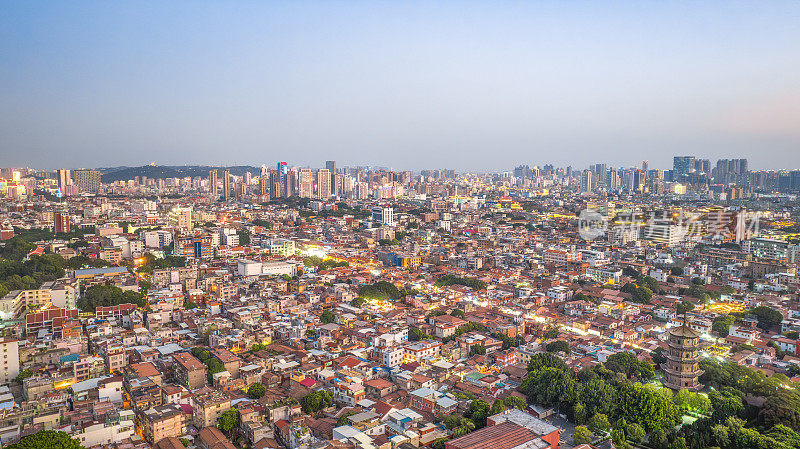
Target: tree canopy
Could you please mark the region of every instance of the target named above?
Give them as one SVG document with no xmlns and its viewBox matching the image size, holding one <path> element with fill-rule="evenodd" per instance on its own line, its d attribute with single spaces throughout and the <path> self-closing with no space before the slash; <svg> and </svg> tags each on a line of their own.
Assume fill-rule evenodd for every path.
<svg viewBox="0 0 800 449">
<path fill-rule="evenodd" d="M 5 447 L 9 449 L 83 449 L 83 447 L 77 439 L 73 439 L 65 432 L 50 430 L 42 430 L 31 435 L 22 438 L 19 442 Z"/>
<path fill-rule="evenodd" d="M 377 283 L 362 286 L 359 291 L 359 296 L 366 299 L 389 300 L 393 301 L 395 300 L 399 300 L 405 297 L 405 293 L 396 287 L 393 283 L 386 281 L 378 281 Z"/>
<path fill-rule="evenodd" d="M 768 306 L 763 305 L 754 308 L 749 312 L 754 315 L 755 315 L 758 320 L 758 327 L 765 330 L 768 330 L 780 324 L 783 320 L 783 315 L 778 311 Z"/>
<path fill-rule="evenodd" d="M 309 393 L 301 399 L 301 407 L 304 413 L 316 413 L 323 409 L 333 405 L 333 398 L 329 392 L 325 390 L 320 390 Z"/>
<path fill-rule="evenodd" d="M 134 304 L 140 307 L 145 307 L 147 303 L 142 293 L 138 291 L 123 290 L 119 287 L 104 285 L 95 285 L 86 289 L 83 296 L 79 299 L 78 304 L 79 308 L 85 312 L 94 312 L 97 307 L 102 307 L 111 306 L 129 303 Z"/>
<path fill-rule="evenodd" d="M 627 378 L 649 379 L 653 378 L 655 374 L 653 366 L 648 362 L 638 360 L 634 353 L 628 351 L 620 351 L 608 357 L 604 365 L 608 369 L 615 372 L 623 373 Z"/>
<path fill-rule="evenodd" d="M 454 285 L 461 285 L 469 287 L 475 290 L 481 290 L 486 288 L 486 282 L 470 277 L 460 277 L 453 275 L 448 274 L 443 276 L 436 280 L 435 285 L 438 287 L 442 287 Z"/>
</svg>

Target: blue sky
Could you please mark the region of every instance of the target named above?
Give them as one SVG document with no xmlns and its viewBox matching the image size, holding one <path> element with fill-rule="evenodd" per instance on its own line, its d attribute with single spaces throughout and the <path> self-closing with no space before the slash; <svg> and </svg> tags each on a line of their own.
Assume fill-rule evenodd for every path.
<svg viewBox="0 0 800 449">
<path fill-rule="evenodd" d="M 473 171 L 507 170 L 520 163 L 571 165 L 579 168 L 598 161 L 627 167 L 648 159 L 651 167 L 670 167 L 673 154 L 691 154 L 711 158 L 748 157 L 752 168 L 800 168 L 800 1 L 753 2 L 439 1 L 201 2 L 32 2 L 2 1 L 0 19 L 0 152 L 4 166 L 69 167 L 157 164 L 257 164 L 286 160 L 292 164 L 318 166 L 333 158 L 341 165 L 373 164 L 405 169 L 444 167 Z"/>
</svg>

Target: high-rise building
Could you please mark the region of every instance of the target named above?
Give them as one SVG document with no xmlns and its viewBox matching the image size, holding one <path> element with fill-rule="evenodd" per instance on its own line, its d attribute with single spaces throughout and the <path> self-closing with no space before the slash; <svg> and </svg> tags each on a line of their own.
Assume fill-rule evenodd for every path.
<svg viewBox="0 0 800 449">
<path fill-rule="evenodd" d="M 223 171 L 223 197 L 225 201 L 229 201 L 231 192 L 230 177 L 230 171 L 227 169 Z"/>
<path fill-rule="evenodd" d="M 326 168 L 330 174 L 330 190 L 332 195 L 337 195 L 336 174 L 336 161 L 326 161 Z"/>
<path fill-rule="evenodd" d="M 320 169 L 317 173 L 317 198 L 325 200 L 331 197 L 331 172 L 327 169 Z"/>
<path fill-rule="evenodd" d="M 58 186 L 63 196 L 67 194 L 66 188 L 67 186 L 72 184 L 71 174 L 69 169 L 58 169 Z"/>
<path fill-rule="evenodd" d="M 299 170 L 299 196 L 302 198 L 309 198 L 313 197 L 313 173 L 312 169 L 308 168 L 303 168 Z"/>
<path fill-rule="evenodd" d="M 283 193 L 285 197 L 298 196 L 299 192 L 299 174 L 297 169 L 287 171 L 284 186 L 284 193 Z"/>
<path fill-rule="evenodd" d="M 676 181 L 681 177 L 690 173 L 694 172 L 695 168 L 695 156 L 675 156 L 673 160 L 673 175 Z"/>
<path fill-rule="evenodd" d="M 712 173 L 715 183 L 728 184 L 732 183 L 741 184 L 745 184 L 749 181 L 748 164 L 747 159 L 722 159 L 717 161 L 716 166 Z"/>
<path fill-rule="evenodd" d="M 642 170 L 638 170 L 634 169 L 633 172 L 633 190 L 636 192 L 642 192 L 644 188 L 645 180 L 644 172 Z"/>
<path fill-rule="evenodd" d="M 394 218 L 394 211 L 392 207 L 382 207 L 378 206 L 372 209 L 372 220 L 383 225 L 393 226 L 395 225 Z"/>
<path fill-rule="evenodd" d="M 533 178 L 533 170 L 527 165 L 521 165 L 514 168 L 514 177 L 522 179 L 528 179 Z"/>
<path fill-rule="evenodd" d="M 606 183 L 608 190 L 617 190 L 620 186 L 620 180 L 618 171 L 616 169 L 612 169 L 608 171 Z"/>
<path fill-rule="evenodd" d="M 287 162 L 278 162 L 277 165 L 277 182 L 282 185 L 285 183 L 286 174 L 288 173 L 288 166 Z"/>
<path fill-rule="evenodd" d="M 218 173 L 216 169 L 214 169 L 209 171 L 209 181 L 210 187 L 209 185 L 211 195 L 213 199 L 216 199 L 218 195 Z"/>
<path fill-rule="evenodd" d="M 694 171 L 700 173 L 706 173 L 706 174 L 710 173 L 710 161 L 707 159 L 696 159 L 695 162 Z"/>
<path fill-rule="evenodd" d="M 270 190 L 269 194 L 272 199 L 282 197 L 283 193 L 281 190 L 281 185 L 278 181 L 277 170 L 270 170 L 269 182 Z"/>
<path fill-rule="evenodd" d="M 264 196 L 268 195 L 270 192 L 269 176 L 263 172 L 259 178 L 259 195 Z"/>
<path fill-rule="evenodd" d="M 590 170 L 584 170 L 581 175 L 580 193 L 592 192 L 594 189 L 594 173 Z"/>
<path fill-rule="evenodd" d="M 80 190 L 82 192 L 96 193 L 100 191 L 101 179 L 101 172 L 97 170 L 79 170 L 74 172 L 74 183 Z"/>
<path fill-rule="evenodd" d="M 606 164 L 602 163 L 598 163 L 591 166 L 590 165 L 590 169 L 593 173 L 594 185 L 603 185 L 606 183 L 607 173 L 607 168 Z"/>
<path fill-rule="evenodd" d="M 70 233 L 70 220 L 68 212 L 64 211 L 65 212 L 55 212 L 53 216 L 54 218 L 54 229 L 56 233 Z"/>
</svg>

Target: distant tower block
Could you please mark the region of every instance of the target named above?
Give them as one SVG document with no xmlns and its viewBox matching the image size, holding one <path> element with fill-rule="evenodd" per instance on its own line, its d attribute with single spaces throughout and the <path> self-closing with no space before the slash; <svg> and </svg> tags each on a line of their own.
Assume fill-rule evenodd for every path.
<svg viewBox="0 0 800 449">
<path fill-rule="evenodd" d="M 685 324 L 671 329 L 668 336 L 668 350 L 666 354 L 667 361 L 665 371 L 666 375 L 664 384 L 669 388 L 677 391 L 683 389 L 691 391 L 697 391 L 702 387 L 697 378 L 703 373 L 699 368 L 698 355 L 699 333 L 690 328 Z"/>
</svg>

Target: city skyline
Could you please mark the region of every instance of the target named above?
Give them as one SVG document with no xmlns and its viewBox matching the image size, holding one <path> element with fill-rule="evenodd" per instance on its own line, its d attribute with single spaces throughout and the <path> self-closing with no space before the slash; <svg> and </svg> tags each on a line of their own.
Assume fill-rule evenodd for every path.
<svg viewBox="0 0 800 449">
<path fill-rule="evenodd" d="M 6 58 L 0 73 L 0 146 L 6 166 L 105 167 L 124 165 L 253 164 L 282 159 L 313 166 L 333 158 L 343 165 L 377 165 L 414 170 L 442 166 L 468 172 L 502 172 L 519 164 L 546 163 L 581 168 L 601 161 L 624 167 L 647 159 L 653 167 L 668 168 L 674 154 L 696 154 L 712 160 L 736 157 L 751 159 L 752 169 L 800 169 L 798 123 L 800 31 L 793 25 L 800 12 L 798 3 L 734 4 L 726 2 L 594 5 L 583 3 L 492 4 L 424 3 L 327 5 L 320 3 L 243 5 L 235 11 L 220 4 L 154 4 L 150 8 L 81 3 L 39 5 L 8 4 L 0 23 L 0 51 Z"/>
<path fill-rule="evenodd" d="M 749 170 L 750 159 L 735 157 L 729 157 L 717 159 L 710 159 L 695 155 L 675 155 L 668 166 L 653 166 L 647 159 L 635 163 L 616 165 L 601 162 L 591 163 L 585 166 L 561 165 L 546 161 L 532 162 L 519 162 L 513 166 L 494 171 L 464 170 L 456 170 L 449 167 L 439 167 L 431 166 L 418 169 L 413 169 L 376 164 L 356 163 L 352 165 L 344 164 L 338 164 L 336 160 L 317 161 L 316 163 L 304 164 L 282 161 L 277 162 L 283 165 L 284 170 L 306 168 L 316 170 L 325 168 L 332 172 L 338 169 L 359 169 L 420 172 L 436 170 L 453 170 L 458 173 L 471 174 L 497 174 L 512 173 L 521 169 L 542 169 L 546 168 L 565 169 L 571 169 L 577 172 L 587 170 L 593 171 L 600 166 L 608 170 L 621 170 L 640 169 L 644 171 L 654 170 L 667 171 L 675 171 L 679 160 L 690 160 L 691 168 L 678 169 L 679 173 L 696 172 L 705 173 L 713 177 L 714 168 L 722 163 L 742 161 L 743 165 L 741 172 L 760 171 L 791 172 L 799 169 L 783 168 L 762 168 Z M 263 172 L 276 162 L 277 160 L 263 163 L 245 164 L 233 164 L 229 165 L 204 163 L 176 164 L 158 164 L 153 162 L 149 164 L 139 165 L 95 166 L 63 166 L 59 167 L 43 166 L 19 166 L 13 167 L 32 169 L 37 171 L 82 170 L 98 170 L 104 173 L 112 173 L 120 169 L 133 169 L 151 167 L 163 167 L 209 169 L 237 168 L 259 170 Z M 715 164 L 710 163 L 715 160 Z"/>
</svg>

